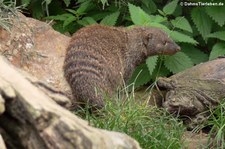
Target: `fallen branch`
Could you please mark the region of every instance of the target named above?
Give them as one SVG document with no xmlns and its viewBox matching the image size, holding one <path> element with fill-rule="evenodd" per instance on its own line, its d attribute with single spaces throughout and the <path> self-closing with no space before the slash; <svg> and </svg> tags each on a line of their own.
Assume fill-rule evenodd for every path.
<svg viewBox="0 0 225 149">
<path fill-rule="evenodd" d="M 23 76 L 16 71 L 13 66 L 9 64 L 0 55 L 0 95 L 5 103 L 1 104 L 1 108 L 5 106 L 5 112 L 0 117 L 0 127 L 4 130 L 3 137 L 6 143 L 9 148 L 14 148 L 16 147 L 32 149 L 57 149 L 68 148 L 66 149 L 82 148 L 87 149 L 92 148 L 105 149 L 120 148 L 129 149 L 140 148 L 137 142 L 125 134 L 103 130 L 91 127 L 88 123 L 57 104 L 48 96 L 42 91 L 31 83 Z"/>
</svg>

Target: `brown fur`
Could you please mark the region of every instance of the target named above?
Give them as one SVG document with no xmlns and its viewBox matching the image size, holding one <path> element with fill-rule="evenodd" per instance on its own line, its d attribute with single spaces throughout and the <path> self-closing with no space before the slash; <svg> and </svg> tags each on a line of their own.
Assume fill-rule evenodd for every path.
<svg viewBox="0 0 225 149">
<path fill-rule="evenodd" d="M 74 97 L 78 102 L 88 103 L 92 106 L 99 108 L 104 107 L 103 93 L 113 94 L 117 87 L 121 85 L 123 78 L 126 82 L 133 72 L 136 66 L 143 62 L 149 56 L 161 54 L 174 54 L 180 49 L 162 30 L 154 28 L 142 27 L 135 27 L 131 29 L 116 27 L 112 27 L 97 25 L 91 25 L 81 29 L 74 34 L 67 49 L 64 65 L 64 71 L 65 77 L 71 88 Z"/>
</svg>

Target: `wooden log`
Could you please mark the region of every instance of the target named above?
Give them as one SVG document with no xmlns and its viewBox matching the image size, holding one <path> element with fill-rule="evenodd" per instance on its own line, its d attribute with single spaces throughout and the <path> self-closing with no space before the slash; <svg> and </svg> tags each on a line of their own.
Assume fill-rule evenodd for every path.
<svg viewBox="0 0 225 149">
<path fill-rule="evenodd" d="M 6 147 L 4 141 L 2 137 L 2 135 L 0 135 L 0 148 L 2 149 L 6 149 Z"/>
<path fill-rule="evenodd" d="M 136 141 L 125 134 L 103 130 L 89 126 L 88 123 L 57 104 L 48 96 L 42 91 L 31 83 L 23 76 L 15 70 L 13 66 L 9 64 L 0 56 L 0 94 L 5 102 L 5 112 L 0 117 L 0 127 L 9 135 L 13 142 L 17 143 L 21 148 L 36 149 L 72 149 L 76 148 L 83 149 L 113 149 L 111 148 L 131 149 L 140 148 L 139 144 Z"/>
</svg>

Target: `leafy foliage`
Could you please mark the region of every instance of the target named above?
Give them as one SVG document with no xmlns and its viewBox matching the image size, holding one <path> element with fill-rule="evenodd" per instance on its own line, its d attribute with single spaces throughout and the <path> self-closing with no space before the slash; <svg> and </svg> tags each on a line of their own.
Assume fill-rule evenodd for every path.
<svg viewBox="0 0 225 149">
<path fill-rule="evenodd" d="M 176 0 L 156 1 L 158 0 L 142 0 L 138 1 L 134 0 L 76 0 L 78 1 L 66 0 L 61 1 L 59 0 L 44 0 L 40 1 L 22 0 L 17 3 L 26 7 L 26 11 L 35 18 L 41 19 L 54 20 L 53 28 L 61 32 L 73 33 L 83 26 L 99 23 L 101 24 L 113 26 L 124 26 L 139 25 L 153 27 L 157 27 L 162 29 L 169 34 L 169 36 L 181 46 L 182 51 L 172 56 L 165 56 L 151 57 L 147 59 L 145 64 L 143 64 L 136 69 L 130 81 L 136 83 L 136 87 L 146 84 L 150 81 L 154 81 L 159 76 L 165 76 L 173 74 L 200 63 L 217 58 L 219 56 L 224 55 L 225 33 L 225 13 L 223 13 L 225 9 L 225 5 L 221 6 L 203 7 L 186 7 L 179 5 L 180 1 Z M 222 2 L 219 0 L 214 0 L 214 2 Z"/>
<path fill-rule="evenodd" d="M 150 78 L 151 80 L 150 74 L 148 70 L 148 68 L 146 64 L 141 64 L 143 65 L 138 66 L 135 70 L 132 76 L 129 81 L 129 84 L 134 83 L 134 87 L 136 88 L 144 85 L 149 82 Z"/>
<path fill-rule="evenodd" d="M 217 38 L 221 40 L 225 41 L 225 31 L 217 31 L 219 32 L 215 32 L 213 33 L 208 35 L 207 37 L 213 38 Z"/>
<path fill-rule="evenodd" d="M 225 7 L 223 6 L 219 7 L 206 7 L 206 12 L 218 25 L 222 27 L 225 23 L 225 16 L 224 9 Z"/>
<path fill-rule="evenodd" d="M 200 33 L 205 41 L 206 41 L 206 36 L 211 32 L 212 26 L 212 22 L 209 16 L 205 13 L 204 9 L 198 8 L 194 8 L 191 13 L 191 14 L 193 21 L 197 28 Z"/>
<path fill-rule="evenodd" d="M 135 25 L 145 25 L 150 22 L 151 22 L 151 20 L 150 16 L 146 13 L 139 7 L 137 7 L 129 3 L 128 5 L 129 9 L 129 10 L 131 17 L 132 20 Z"/>
<path fill-rule="evenodd" d="M 115 25 L 117 20 L 119 16 L 119 11 L 118 11 L 116 12 L 115 12 L 107 16 L 101 20 L 100 24 L 111 26 L 114 26 Z"/>
<path fill-rule="evenodd" d="M 183 33 L 181 33 L 177 31 L 169 30 L 167 27 L 160 23 L 166 20 L 161 16 L 154 16 L 154 18 L 153 20 L 151 15 L 149 15 L 143 11 L 142 11 L 140 7 L 135 6 L 131 4 L 128 5 L 131 16 L 131 18 L 134 24 L 139 25 L 140 22 L 144 23 L 144 25 L 151 26 L 159 27 L 163 29 L 167 32 L 169 33 L 169 34 L 175 41 L 180 42 L 184 42 L 192 44 L 197 44 L 197 40 L 196 42 L 194 39 L 187 35 Z M 165 65 L 171 72 L 176 73 L 192 66 L 193 66 L 193 63 L 189 57 L 183 53 L 180 52 L 180 53 L 170 57 L 168 56 L 164 59 Z M 154 70 L 157 63 L 157 57 L 151 57 L 146 60 L 146 62 L 147 66 L 150 73 L 150 76 Z M 147 16 L 147 17 L 146 21 L 143 17 L 143 16 Z M 135 13 L 136 11 L 140 12 L 142 13 Z M 147 19 L 148 20 L 147 23 L 146 22 Z M 143 81 L 142 79 L 142 83 L 143 85 Z M 174 3 L 173 6 L 175 5 Z"/>
<path fill-rule="evenodd" d="M 28 6 L 30 4 L 30 0 L 21 0 L 21 1 L 24 6 Z"/>
<path fill-rule="evenodd" d="M 174 0 L 172 1 L 166 5 L 165 6 L 163 9 L 163 12 L 168 15 L 172 14 L 175 10 L 177 6 L 178 0 Z"/>
<path fill-rule="evenodd" d="M 179 42 L 183 42 L 186 43 L 184 42 L 196 45 L 198 42 L 189 36 L 185 34 L 181 33 L 177 31 L 172 31 L 170 34 L 171 38 L 176 41 Z"/>
<path fill-rule="evenodd" d="M 186 18 L 182 17 L 177 17 L 173 20 L 171 20 L 172 25 L 176 28 L 183 29 L 181 30 L 187 31 L 191 33 L 193 32 L 193 31 L 189 22 Z"/>
<path fill-rule="evenodd" d="M 147 58 L 146 63 L 147 64 L 150 75 L 152 75 L 153 72 L 156 66 L 158 58 L 158 56 L 154 56 Z"/>
<path fill-rule="evenodd" d="M 218 43 L 214 45 L 210 54 L 209 59 L 210 60 L 212 60 L 220 56 L 224 56 L 225 54 L 225 43 Z"/>
<path fill-rule="evenodd" d="M 97 23 L 93 18 L 89 17 L 85 17 L 82 19 L 77 21 L 78 23 L 79 24 L 83 26 L 85 26 L 93 24 L 97 24 Z"/>
<path fill-rule="evenodd" d="M 183 52 L 189 57 L 194 64 L 198 64 L 202 62 L 206 62 L 208 59 L 208 55 L 200 50 L 196 48 L 192 45 L 188 44 L 183 44 L 182 46 L 181 44 L 182 52 Z"/>
<path fill-rule="evenodd" d="M 172 56 L 165 56 L 165 63 L 164 63 L 167 68 L 174 73 L 176 73 L 184 70 L 191 67 L 192 65 L 193 67 L 193 62 L 191 60 L 186 54 L 182 52 L 179 52 L 174 55 Z"/>
<path fill-rule="evenodd" d="M 179 6 L 177 5 L 178 1 L 172 1 L 163 7 L 163 11 L 159 11 L 159 15 L 149 15 L 145 12 L 141 11 L 141 8 L 133 5 L 128 5 L 131 17 L 132 22 L 137 25 L 140 25 L 140 21 L 144 25 L 148 26 L 152 26 L 161 28 L 168 33 L 173 40 L 180 43 L 186 43 L 184 44 L 180 44 L 182 48 L 182 52 L 180 52 L 172 56 L 166 56 L 162 60 L 167 69 L 169 69 L 172 73 L 176 73 L 188 68 L 194 65 L 208 60 L 208 54 L 197 48 L 200 48 L 195 46 L 200 43 L 202 47 L 203 46 L 207 46 L 207 43 L 213 43 L 209 42 L 209 38 L 216 38 L 224 41 L 225 33 L 222 31 L 220 31 L 210 34 L 211 33 L 214 22 L 210 17 L 206 9 L 202 8 L 193 8 L 190 12 L 192 18 L 186 17 L 181 17 L 179 16 L 174 19 L 169 19 L 169 15 L 176 16 L 176 9 L 179 9 Z M 147 66 L 151 75 L 152 70 L 158 66 L 154 60 L 154 66 L 152 62 Z M 214 54 L 214 58 L 215 58 L 223 54 L 225 50 L 220 50 L 220 53 Z M 194 25 L 194 29 L 190 24 L 193 20 Z M 205 43 L 201 40 L 200 36 L 204 39 Z M 152 75 L 151 80 L 156 77 Z M 138 11 L 142 13 L 134 13 Z M 145 15 L 146 19 L 142 17 Z M 196 27 L 199 32 L 196 31 Z M 162 75 L 159 72 L 158 75 Z M 148 65 L 148 60 L 146 62 Z M 160 71 L 165 71 L 164 69 Z"/>
</svg>

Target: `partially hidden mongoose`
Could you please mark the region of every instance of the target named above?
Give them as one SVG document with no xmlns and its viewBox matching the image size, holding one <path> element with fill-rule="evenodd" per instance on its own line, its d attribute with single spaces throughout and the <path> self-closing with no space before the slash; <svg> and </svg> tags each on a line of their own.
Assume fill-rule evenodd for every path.
<svg viewBox="0 0 225 149">
<path fill-rule="evenodd" d="M 142 27 L 125 28 L 121 27 L 113 27 L 98 25 L 91 25 L 78 30 L 72 37 L 66 52 L 64 67 L 64 75 L 71 88 L 73 96 L 76 102 L 84 103 L 97 108 L 102 108 L 104 105 L 103 94 L 107 93 L 110 97 L 122 83 L 124 79 L 125 83 L 133 72 L 136 66 L 144 62 L 147 57 L 155 55 L 164 54 L 172 55 L 181 49 L 175 42 L 173 42 L 165 32 L 158 28 Z"/>
</svg>

